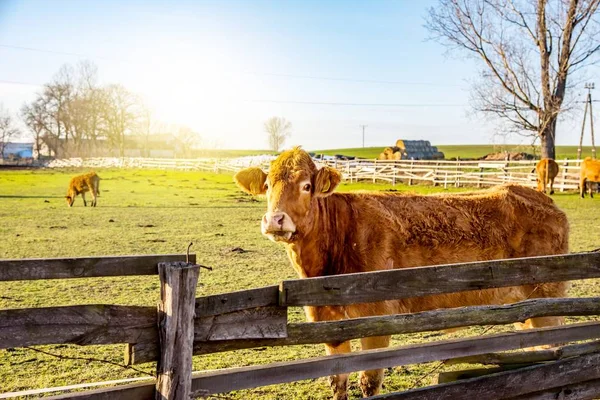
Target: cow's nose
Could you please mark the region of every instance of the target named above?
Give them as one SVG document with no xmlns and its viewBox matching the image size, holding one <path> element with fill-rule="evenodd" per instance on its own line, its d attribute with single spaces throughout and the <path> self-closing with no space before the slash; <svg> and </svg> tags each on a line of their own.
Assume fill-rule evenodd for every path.
<svg viewBox="0 0 600 400">
<path fill-rule="evenodd" d="M 273 213 L 268 213 L 263 216 L 263 224 L 269 228 L 274 229 L 274 228 L 279 229 L 283 227 L 284 220 L 286 215 L 282 212 L 277 212 Z"/>
</svg>

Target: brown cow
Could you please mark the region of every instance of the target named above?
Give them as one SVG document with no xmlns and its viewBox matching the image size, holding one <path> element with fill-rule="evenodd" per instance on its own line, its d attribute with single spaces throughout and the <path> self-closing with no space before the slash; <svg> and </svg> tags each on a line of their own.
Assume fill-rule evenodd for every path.
<svg viewBox="0 0 600 400">
<path fill-rule="evenodd" d="M 600 160 L 592 160 L 590 156 L 584 159 L 581 165 L 580 178 L 580 194 L 582 198 L 585 198 L 586 185 L 589 186 L 590 197 L 593 198 L 593 187 L 592 182 L 600 183 Z"/>
<path fill-rule="evenodd" d="M 535 169 L 537 176 L 537 190 L 541 192 L 546 193 L 546 188 L 549 182 L 550 186 L 550 195 L 554 194 L 553 186 L 555 178 L 558 174 L 559 168 L 557 163 L 553 159 L 545 158 L 539 161 Z"/>
<path fill-rule="evenodd" d="M 272 164 L 267 176 L 257 168 L 246 169 L 236 174 L 235 180 L 242 189 L 251 194 L 267 194 L 268 207 L 261 224 L 262 233 L 270 239 L 283 244 L 293 267 L 301 278 L 421 266 L 568 253 L 568 219 L 547 196 L 526 187 L 507 185 L 490 190 L 462 195 L 426 195 L 387 193 L 333 193 L 341 178 L 341 173 L 330 167 L 317 168 L 308 154 L 299 148 L 283 152 Z M 483 304 L 504 304 L 537 297 L 563 297 L 568 283 L 555 283 L 483 290 L 374 303 L 339 306 L 305 307 L 308 321 L 322 321 L 378 315 L 416 312 L 435 309 Z M 383 369 L 361 372 L 360 383 L 363 394 L 369 396 L 379 393 L 383 378 Z M 347 399 L 347 373 L 330 377 L 335 399 Z M 390 336 L 361 338 L 362 349 L 388 347 Z M 528 319 L 521 327 L 539 327 L 561 324 L 562 317 Z M 348 342 L 326 344 L 327 355 L 351 352 Z"/>
<path fill-rule="evenodd" d="M 85 207 L 87 204 L 85 197 L 85 192 L 90 192 L 92 196 L 92 207 L 96 207 L 97 201 L 97 196 L 99 196 L 99 182 L 101 178 L 94 172 L 92 172 L 74 177 L 70 181 L 68 191 L 66 198 L 67 204 L 72 208 L 76 195 L 81 194 Z"/>
</svg>

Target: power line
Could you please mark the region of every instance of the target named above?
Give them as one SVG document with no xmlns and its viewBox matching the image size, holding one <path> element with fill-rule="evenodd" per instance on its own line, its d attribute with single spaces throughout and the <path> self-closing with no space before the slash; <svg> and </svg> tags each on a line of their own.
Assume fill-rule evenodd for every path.
<svg viewBox="0 0 600 400">
<path fill-rule="evenodd" d="M 18 81 L 6 80 L 0 80 L 0 83 L 12 84 L 17 85 L 33 86 L 37 86 L 39 87 L 44 86 L 43 84 L 31 83 Z"/>
<path fill-rule="evenodd" d="M 464 107 L 467 105 L 461 104 L 455 104 L 447 103 L 449 104 L 440 103 L 436 104 L 434 103 L 430 104 L 422 103 L 359 103 L 333 102 L 302 101 L 284 100 L 257 100 L 243 100 L 244 102 L 261 103 L 295 104 L 306 105 L 317 105 L 340 106 L 376 107 Z"/>
<path fill-rule="evenodd" d="M 111 60 L 103 57 L 93 57 L 84 54 L 60 51 L 51 50 L 36 48 L 20 46 L 12 45 L 0 44 L 0 47 L 17 50 L 30 51 L 35 52 L 39 52 L 51 54 L 64 55 L 76 57 L 87 58 L 95 58 L 103 60 Z M 111 61 L 116 61 L 115 59 Z"/>
<path fill-rule="evenodd" d="M 264 72 L 244 71 L 243 74 L 262 76 L 269 76 L 287 78 L 297 79 L 318 80 L 361 83 L 382 84 L 409 85 L 416 86 L 447 87 L 461 87 L 463 85 L 426 82 L 417 82 L 389 80 L 364 79 L 340 77 L 333 77 L 306 75 L 300 75 Z M 126 61 L 101 57 L 92 57 L 92 56 L 79 53 L 59 51 L 14 45 L 0 44 L 0 47 L 16 50 L 19 50 L 45 53 L 92 59 L 96 58 L 102 60 L 120 62 L 128 63 Z"/>
<path fill-rule="evenodd" d="M 462 87 L 461 85 L 451 84 L 442 84 L 427 82 L 412 82 L 406 81 L 384 80 L 363 79 L 347 78 L 326 77 L 320 76 L 301 75 L 297 75 L 274 73 L 250 72 L 246 72 L 247 74 L 260 75 L 301 79 L 321 80 L 334 81 L 348 82 L 365 83 L 388 84 L 408 85 L 423 86 L 446 87 Z"/>
</svg>

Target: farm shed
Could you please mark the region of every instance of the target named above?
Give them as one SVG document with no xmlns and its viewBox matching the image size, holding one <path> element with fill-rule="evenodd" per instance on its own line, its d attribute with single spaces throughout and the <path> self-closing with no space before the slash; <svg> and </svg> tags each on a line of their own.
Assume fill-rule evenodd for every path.
<svg viewBox="0 0 600 400">
<path fill-rule="evenodd" d="M 3 158 L 10 158 L 8 157 L 17 158 L 32 158 L 33 154 L 33 143 L 21 143 L 7 142 L 3 147 Z"/>
</svg>

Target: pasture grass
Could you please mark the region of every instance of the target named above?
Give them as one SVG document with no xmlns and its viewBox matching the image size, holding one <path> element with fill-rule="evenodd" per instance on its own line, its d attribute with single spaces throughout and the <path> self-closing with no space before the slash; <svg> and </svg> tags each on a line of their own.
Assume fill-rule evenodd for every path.
<svg viewBox="0 0 600 400">
<path fill-rule="evenodd" d="M 276 284 L 285 279 L 296 278 L 282 248 L 260 236 L 259 221 L 267 205 L 263 198 L 253 199 L 237 190 L 230 175 L 199 172 L 106 169 L 97 171 L 102 178 L 97 208 L 84 208 L 80 196 L 76 199 L 74 208 L 67 208 L 64 198 L 69 178 L 82 170 L 36 170 L 0 171 L 0 258 L 70 257 L 81 256 L 183 253 L 191 241 L 199 263 L 215 267 L 212 272 L 201 271 L 199 296 Z M 155 305 L 159 296 L 159 279 L 155 276 L 11 282 L 0 283 L 0 309 L 85 304 Z M 137 372 L 97 362 L 59 359 L 24 348 L 0 350 L 0 393 L 4 392 L 142 376 Z M 324 355 L 320 344 L 281 348 L 262 348 L 194 357 L 194 370 L 200 370 L 270 363 Z M 600 217 L 600 198 L 580 200 L 575 193 L 559 193 L 553 198 L 568 215 L 571 225 L 571 252 L 600 248 L 600 232 L 595 223 Z M 243 399 L 329 398 L 330 392 L 326 378 L 231 393 L 228 397 Z M 122 364 L 124 345 L 92 346 L 51 345 L 38 348 L 67 357 L 99 358 Z M 387 369 L 384 392 L 404 390 L 416 383 L 434 363 Z M 394 336 L 392 345 L 398 345 L 481 334 L 484 327 L 474 327 L 444 336 L 436 332 Z M 395 190 L 428 193 L 445 191 L 441 188 L 427 186 L 410 186 L 366 183 L 344 184 L 338 190 Z M 576 281 L 571 291 L 574 296 L 599 296 L 598 280 Z M 355 373 L 351 378 L 351 397 L 361 397 Z M 304 320 L 301 309 L 291 309 L 290 320 Z M 154 372 L 155 364 L 149 363 L 137 367 L 150 373 Z M 433 376 L 428 376 L 419 385 L 431 384 Z M 492 332 L 506 331 L 510 327 L 495 327 Z M 452 366 L 444 369 L 460 369 L 465 366 Z M 246 252 L 231 251 L 238 246 Z"/>
</svg>

